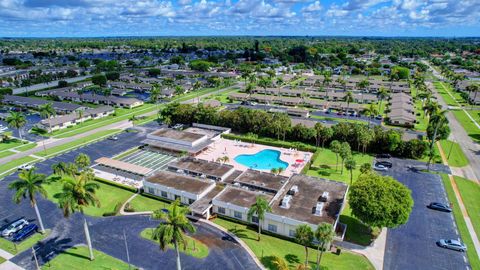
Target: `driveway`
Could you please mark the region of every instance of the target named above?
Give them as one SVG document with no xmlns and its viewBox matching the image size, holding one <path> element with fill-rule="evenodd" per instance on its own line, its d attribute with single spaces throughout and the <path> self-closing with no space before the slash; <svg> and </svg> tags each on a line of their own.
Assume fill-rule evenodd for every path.
<svg viewBox="0 0 480 270">
<path fill-rule="evenodd" d="M 407 223 L 395 229 L 389 229 L 387 235 L 387 241 L 384 262 L 384 269 L 446 269 L 469 269 L 466 257 L 464 253 L 444 249 L 436 246 L 436 241 L 442 238 L 446 238 L 459 239 L 460 237 L 456 228 L 454 218 L 452 214 L 431 210 L 425 206 L 433 201 L 448 203 L 448 201 L 443 184 L 439 175 L 421 172 L 414 169 L 408 169 L 413 164 L 419 163 L 415 161 L 397 159 L 392 159 L 394 168 L 384 174 L 392 176 L 411 189 L 414 202 L 413 210 Z M 444 170 L 443 165 L 435 164 L 435 170 Z"/>
<path fill-rule="evenodd" d="M 119 259 L 126 261 L 126 256 L 123 233 L 125 231 L 129 249 L 131 264 L 146 269 L 174 269 L 175 265 L 174 251 L 161 252 L 155 243 L 141 238 L 138 234 L 145 228 L 157 226 L 159 221 L 152 220 L 147 216 L 119 216 L 101 218 L 87 217 L 94 247 L 99 250 Z M 210 249 L 208 257 L 203 259 L 194 258 L 182 254 L 181 258 L 184 269 L 258 269 L 254 261 L 240 245 L 222 232 L 208 225 L 198 222 L 195 237 L 208 244 Z M 36 246 L 40 263 L 44 264 L 63 250 L 76 245 L 85 243 L 82 224 L 83 218 L 82 214 L 76 214 L 68 219 L 63 218 L 61 211 L 56 204 L 44 199 L 39 198 L 39 206 L 46 228 L 52 229 L 51 235 Z M 36 164 L 39 173 L 51 174 L 51 165 L 57 162 L 71 162 L 80 153 L 85 153 L 89 155 L 92 161 L 103 156 L 111 157 L 136 145 L 147 135 L 141 131 L 140 133 L 121 133 L 118 141 L 103 140 L 44 161 Z M 7 188 L 8 184 L 16 178 L 16 173 L 0 181 L 0 225 L 4 224 L 22 216 L 35 223 L 36 217 L 34 211 L 26 200 L 18 205 L 12 202 L 13 191 Z M 31 251 L 28 250 L 12 258 L 13 262 L 27 269 L 36 269 Z"/>
</svg>

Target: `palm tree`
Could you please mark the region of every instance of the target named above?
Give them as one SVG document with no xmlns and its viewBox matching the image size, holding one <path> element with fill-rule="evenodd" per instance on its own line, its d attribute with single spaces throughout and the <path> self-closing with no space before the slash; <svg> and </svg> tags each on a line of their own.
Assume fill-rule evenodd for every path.
<svg viewBox="0 0 480 270">
<path fill-rule="evenodd" d="M 77 113 L 79 122 L 81 123 L 83 122 L 82 119 L 84 115 L 84 111 L 82 110 L 78 110 Z"/>
<path fill-rule="evenodd" d="M 277 256 L 273 256 L 275 257 L 272 260 L 272 265 L 276 268 L 274 269 L 281 270 L 288 270 L 290 269 L 287 263 L 284 259 Z"/>
<path fill-rule="evenodd" d="M 132 126 L 135 126 L 135 121 L 139 120 L 138 119 L 135 115 L 133 115 L 127 120 L 130 122 L 132 122 Z"/>
<path fill-rule="evenodd" d="M 382 111 L 382 103 L 384 99 L 388 97 L 389 93 L 387 89 L 382 86 L 381 88 L 380 86 L 379 92 L 378 90 L 377 96 L 379 100 L 379 109 L 377 110 Z"/>
<path fill-rule="evenodd" d="M 83 153 L 80 153 L 75 159 L 75 163 L 78 167 L 79 168 L 83 170 L 89 166 L 91 161 L 89 156 Z"/>
<path fill-rule="evenodd" d="M 83 171 L 78 175 L 70 176 L 62 178 L 63 186 L 62 190 L 58 195 L 59 205 L 63 212 L 64 217 L 67 218 L 76 212 L 84 213 L 84 208 L 90 206 L 100 207 L 100 202 L 95 193 L 100 187 L 97 183 L 93 182 L 94 176 L 93 172 L 89 171 Z M 93 250 L 87 222 L 84 216 L 84 230 L 90 254 L 90 260 L 94 260 Z"/>
<path fill-rule="evenodd" d="M 332 225 L 328 223 L 322 222 L 323 223 L 319 224 L 315 232 L 315 238 L 316 238 L 318 242 L 317 251 L 317 268 L 315 269 L 319 270 L 320 268 L 320 264 L 322 256 L 327 244 L 331 242 L 333 239 L 335 235 L 335 233 Z"/>
<path fill-rule="evenodd" d="M 178 199 L 173 202 L 166 213 L 160 210 L 155 211 L 152 217 L 154 218 L 164 220 L 154 229 L 151 239 L 158 240 L 161 249 L 166 250 L 169 244 L 173 244 L 176 252 L 177 270 L 181 270 L 181 266 L 179 250 L 179 244 L 182 244 L 185 249 L 187 247 L 187 243 L 185 235 L 186 232 L 194 233 L 196 230 L 195 228 L 186 216 L 190 210 L 181 206 Z"/>
<path fill-rule="evenodd" d="M 278 174 L 280 175 L 284 170 L 284 168 L 283 167 L 279 167 L 277 170 Z"/>
<path fill-rule="evenodd" d="M 480 89 L 479 85 L 475 84 L 471 84 L 473 85 L 468 85 L 466 88 L 466 90 L 470 93 L 474 93 L 473 99 L 469 99 L 474 101 L 472 103 L 471 101 L 472 108 L 473 110 L 473 105 L 475 104 L 476 100 L 477 93 L 480 91 Z"/>
<path fill-rule="evenodd" d="M 22 135 L 21 128 L 26 125 L 27 121 L 24 114 L 17 112 L 11 111 L 5 120 L 7 123 L 9 127 L 17 129 L 19 134 L 20 139 L 22 140 Z"/>
<path fill-rule="evenodd" d="M 353 171 L 356 167 L 356 162 L 354 158 L 351 155 L 346 158 L 345 163 L 344 165 L 347 170 L 350 171 L 350 185 L 352 184 L 353 180 Z"/>
<path fill-rule="evenodd" d="M 154 86 L 154 88 L 153 86 L 150 92 L 150 101 L 155 104 L 157 105 L 157 111 L 158 109 L 158 101 L 160 94 L 160 89 L 158 87 Z"/>
<path fill-rule="evenodd" d="M 41 117 L 47 119 L 48 119 L 49 129 L 49 133 L 53 132 L 52 131 L 51 126 L 51 117 L 55 115 L 56 113 L 55 108 L 54 110 L 53 105 L 52 103 L 48 103 L 39 107 L 39 112 Z"/>
<path fill-rule="evenodd" d="M 336 172 L 338 169 L 338 157 L 341 150 L 341 143 L 337 140 L 333 140 L 330 145 L 330 150 L 336 154 Z"/>
<path fill-rule="evenodd" d="M 305 224 L 304 224 L 297 226 L 297 227 L 295 231 L 295 239 L 297 243 L 303 246 L 304 246 L 305 252 L 305 267 L 308 267 L 308 248 L 311 244 L 314 238 L 314 233 L 309 225 Z"/>
<path fill-rule="evenodd" d="M 15 190 L 15 193 L 13 197 L 13 201 L 18 204 L 23 199 L 28 198 L 32 207 L 35 209 L 36 214 L 40 227 L 41 232 L 44 233 L 45 229 L 43 223 L 38 207 L 36 197 L 37 192 L 45 198 L 47 198 L 48 194 L 43 185 L 47 183 L 47 178 L 45 174 L 36 174 L 36 168 L 33 168 L 29 170 L 24 170 L 18 174 L 18 179 L 8 185 L 9 189 Z"/>
<path fill-rule="evenodd" d="M 344 99 L 346 103 L 347 101 L 347 114 L 349 110 L 349 107 L 350 103 L 354 101 L 352 92 L 351 91 L 347 91 L 345 96 Z"/>
<path fill-rule="evenodd" d="M 193 84 L 192 89 L 194 91 L 196 91 L 201 88 L 202 85 L 200 81 L 197 81 Z M 200 102 L 199 97 L 199 92 L 197 92 L 197 103 L 199 103 Z"/>
<path fill-rule="evenodd" d="M 277 175 L 278 171 L 277 168 L 271 168 L 270 172 L 273 174 Z"/>
<path fill-rule="evenodd" d="M 256 202 L 251 206 L 247 214 L 248 220 L 251 222 L 254 215 L 257 216 L 258 222 L 258 235 L 257 233 L 258 238 L 257 241 L 260 241 L 261 229 L 261 224 L 265 217 L 265 213 L 269 212 L 273 211 L 272 210 L 267 200 L 262 196 L 257 196 L 256 198 Z"/>
<path fill-rule="evenodd" d="M 68 167 L 66 163 L 64 162 L 57 162 L 59 163 L 54 163 L 51 167 L 52 171 L 53 169 L 54 174 L 59 175 L 63 175 L 68 174 Z"/>
</svg>

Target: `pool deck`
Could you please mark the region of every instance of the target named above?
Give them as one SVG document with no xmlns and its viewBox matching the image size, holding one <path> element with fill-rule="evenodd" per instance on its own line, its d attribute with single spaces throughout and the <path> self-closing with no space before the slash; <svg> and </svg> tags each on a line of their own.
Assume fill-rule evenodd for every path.
<svg viewBox="0 0 480 270">
<path fill-rule="evenodd" d="M 238 143 L 232 140 L 228 140 L 221 137 L 208 147 L 209 148 L 195 157 L 209 161 L 215 161 L 221 157 L 227 156 L 229 160 L 226 164 L 233 165 L 236 170 L 244 171 L 250 168 L 236 162 L 234 158 L 239 155 L 246 154 L 252 155 L 266 149 L 276 150 L 281 153 L 280 158 L 283 161 L 288 163 L 289 165 L 285 171 L 280 174 L 289 177 L 295 173 L 299 173 L 312 156 L 312 153 L 300 151 L 291 151 L 288 149 L 243 142 Z M 301 163 L 297 163 L 296 160 L 305 160 Z M 269 172 L 269 170 L 259 170 L 261 171 L 265 171 Z"/>
</svg>

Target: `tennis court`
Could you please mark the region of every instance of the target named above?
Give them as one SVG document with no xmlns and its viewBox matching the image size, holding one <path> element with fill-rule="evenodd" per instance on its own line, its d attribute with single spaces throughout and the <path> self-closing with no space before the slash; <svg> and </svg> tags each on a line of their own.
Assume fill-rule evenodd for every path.
<svg viewBox="0 0 480 270">
<path fill-rule="evenodd" d="M 121 161 L 149 168 L 153 170 L 153 172 L 164 170 L 170 162 L 176 159 L 176 157 L 169 155 L 145 150 L 141 150 L 131 154 L 121 159 Z"/>
</svg>

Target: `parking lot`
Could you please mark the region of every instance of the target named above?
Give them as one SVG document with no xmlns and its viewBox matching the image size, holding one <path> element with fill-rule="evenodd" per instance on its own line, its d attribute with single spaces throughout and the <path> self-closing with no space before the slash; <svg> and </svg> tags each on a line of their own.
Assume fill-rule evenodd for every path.
<svg viewBox="0 0 480 270">
<path fill-rule="evenodd" d="M 414 207 L 407 224 L 401 226 L 395 229 L 389 229 L 387 235 L 387 241 L 384 262 L 384 269 L 469 269 L 467 259 L 465 253 L 444 249 L 437 246 L 436 243 L 439 239 L 460 239 L 454 219 L 452 214 L 428 209 L 426 206 L 431 202 L 436 202 L 449 203 L 446 194 L 443 184 L 439 175 L 426 173 L 421 172 L 411 166 L 419 163 L 406 160 L 396 159 L 392 159 L 393 164 L 393 168 L 383 174 L 391 176 L 403 183 L 412 190 L 412 196 L 414 200 Z M 443 165 L 435 165 L 435 169 L 441 171 L 446 171 Z"/>
</svg>

